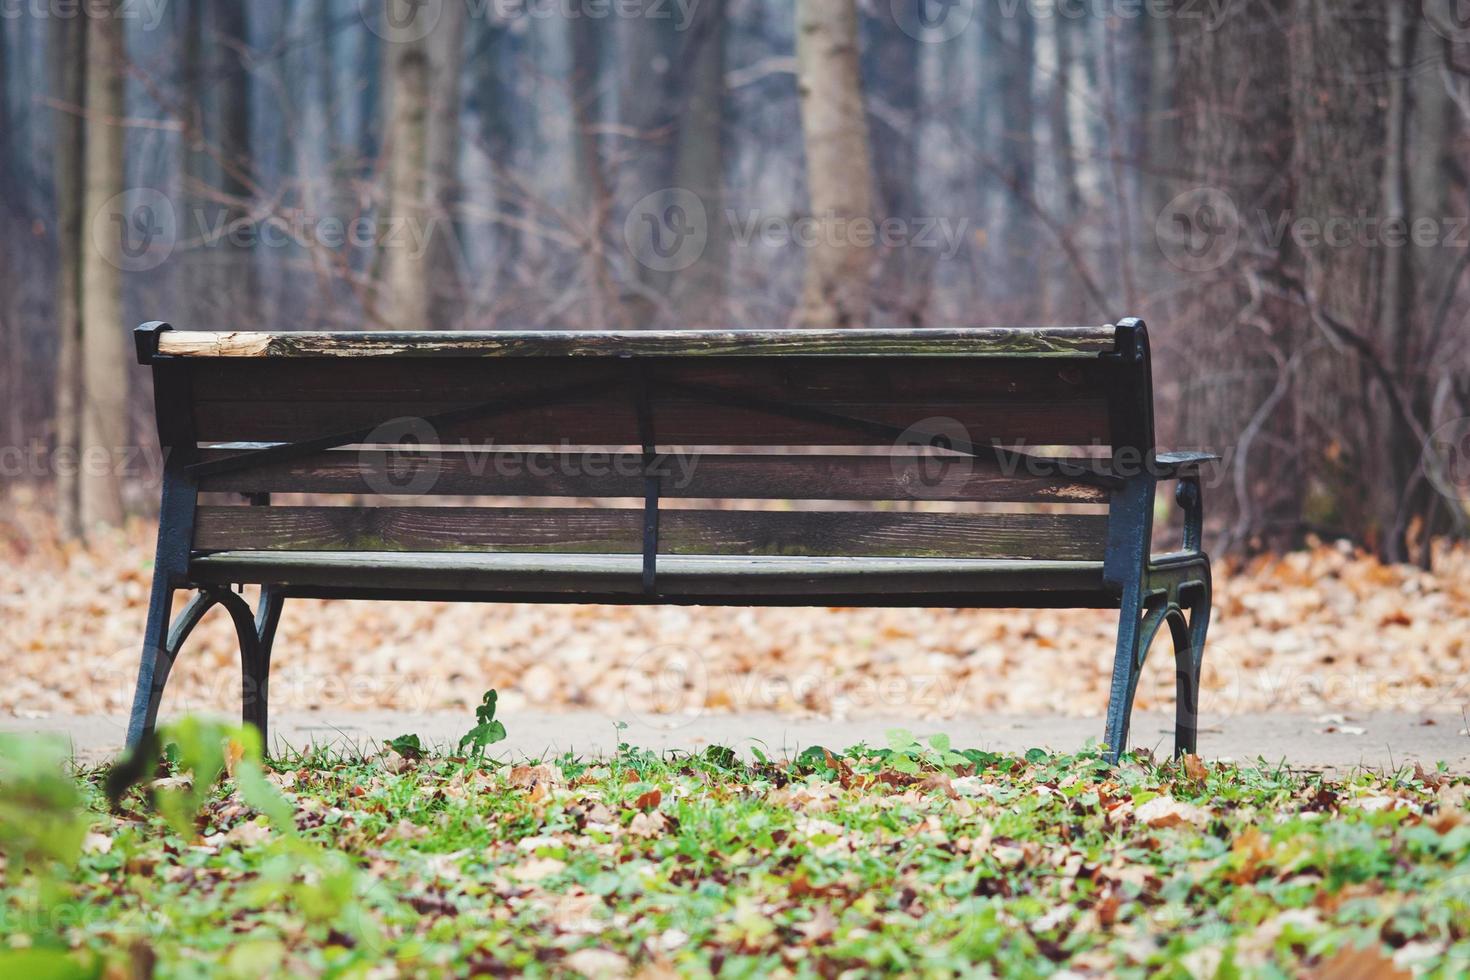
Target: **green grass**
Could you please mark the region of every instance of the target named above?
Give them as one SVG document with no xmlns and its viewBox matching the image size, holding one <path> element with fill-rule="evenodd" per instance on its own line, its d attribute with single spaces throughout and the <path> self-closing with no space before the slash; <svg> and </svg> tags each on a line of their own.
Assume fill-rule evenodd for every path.
<svg viewBox="0 0 1470 980">
<path fill-rule="evenodd" d="M 1066 967 L 1086 976 L 1295 976 L 1319 967 L 1454 976 L 1470 973 L 1470 819 L 1463 780 L 1421 771 L 1331 779 L 1262 766 L 1106 764 L 1098 754 L 1000 756 L 894 735 L 887 749 L 809 750 L 792 763 L 740 762 L 727 750 L 669 759 L 625 747 L 615 758 L 507 765 L 485 758 L 384 754 L 361 760 L 315 751 L 257 767 L 250 732 L 199 724 L 176 732 L 166 781 L 128 789 L 110 810 L 102 771 L 62 775 L 56 751 L 33 741 L 0 741 L 1 976 L 163 975 L 172 976 L 535 974 L 858 975 L 871 973 L 1045 975 Z M 217 762 L 229 771 L 211 790 L 189 795 L 180 771 L 210 773 Z"/>
</svg>

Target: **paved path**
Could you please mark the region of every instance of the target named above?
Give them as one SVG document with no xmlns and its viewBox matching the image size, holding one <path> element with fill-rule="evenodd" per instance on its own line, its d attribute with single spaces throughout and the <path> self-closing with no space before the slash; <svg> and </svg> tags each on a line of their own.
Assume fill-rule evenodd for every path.
<svg viewBox="0 0 1470 980">
<path fill-rule="evenodd" d="M 861 742 L 882 746 L 889 728 L 906 727 L 921 735 L 943 730 L 957 746 L 1009 751 L 1041 747 L 1064 751 L 1077 749 L 1102 732 L 1100 720 L 1038 716 L 969 718 L 917 724 L 896 719 L 828 721 L 769 714 L 720 715 L 683 719 L 634 719 L 620 732 L 614 718 L 594 712 L 558 713 L 520 711 L 503 718 L 511 734 L 498 753 L 522 758 L 573 751 L 583 754 L 608 754 L 622 741 L 650 750 L 698 750 L 715 743 L 746 750 L 754 745 L 770 756 L 788 756 L 813 743 L 842 748 Z M 1380 769 L 1420 763 L 1427 767 L 1444 760 L 1457 772 L 1470 771 L 1470 742 L 1464 718 L 1450 715 L 1366 714 L 1343 721 L 1285 714 L 1206 718 L 1202 727 L 1201 754 L 1214 759 L 1285 761 L 1297 767 L 1344 769 L 1359 766 Z M 436 745 L 452 744 L 470 725 L 469 714 L 408 715 L 390 712 L 286 715 L 271 720 L 276 747 L 328 743 L 343 749 L 371 750 L 382 740 L 412 731 Z M 36 719 L 0 718 L 0 731 L 60 733 L 70 738 L 80 760 L 102 762 L 121 747 L 126 723 L 120 716 Z M 1166 754 L 1172 747 L 1172 720 L 1166 716 L 1141 714 L 1135 718 L 1133 743 Z"/>
</svg>

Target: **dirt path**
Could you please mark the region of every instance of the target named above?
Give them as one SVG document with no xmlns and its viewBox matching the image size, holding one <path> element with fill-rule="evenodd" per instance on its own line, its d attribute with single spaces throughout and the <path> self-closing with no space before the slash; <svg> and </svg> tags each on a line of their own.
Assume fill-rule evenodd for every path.
<svg viewBox="0 0 1470 980">
<path fill-rule="evenodd" d="M 1102 732 L 1101 720 L 1046 716 L 965 717 L 932 724 L 915 724 L 896 719 L 827 721 L 764 713 L 655 720 L 622 719 L 628 727 L 618 730 L 618 719 L 595 711 L 565 712 L 521 711 L 502 715 L 510 738 L 499 746 L 497 756 L 534 757 L 566 751 L 597 755 L 612 753 L 621 740 L 646 749 L 698 751 L 712 744 L 761 749 L 769 756 L 789 756 L 814 743 L 841 749 L 861 741 L 882 746 L 889 728 L 906 727 L 921 735 L 943 731 L 959 746 L 1020 752 L 1037 746 L 1066 752 L 1079 749 Z M 1360 766 L 1377 770 L 1445 762 L 1456 772 L 1470 771 L 1470 737 L 1462 734 L 1467 722 L 1459 716 L 1381 713 L 1342 719 L 1276 713 L 1205 718 L 1201 736 L 1202 756 L 1246 762 L 1262 756 L 1268 763 L 1286 762 L 1294 767 L 1344 769 Z M 372 750 L 382 740 L 412 732 L 436 745 L 452 744 L 469 727 L 468 714 L 380 712 L 289 714 L 275 720 L 274 739 L 277 749 L 325 743 L 348 749 Z M 90 762 L 106 760 L 121 746 L 126 720 L 121 715 L 30 720 L 0 719 L 0 731 L 49 732 L 69 736 L 79 757 Z M 1166 715 L 1146 714 L 1136 717 L 1134 742 L 1164 754 L 1172 750 L 1172 719 Z"/>
</svg>

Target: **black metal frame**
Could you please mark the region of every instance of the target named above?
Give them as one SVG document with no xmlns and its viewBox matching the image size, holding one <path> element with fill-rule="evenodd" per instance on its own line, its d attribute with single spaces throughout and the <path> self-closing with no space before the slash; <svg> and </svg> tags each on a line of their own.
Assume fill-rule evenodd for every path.
<svg viewBox="0 0 1470 980">
<path fill-rule="evenodd" d="M 1212 602 L 1209 560 L 1202 550 L 1203 508 L 1199 467 L 1213 455 L 1155 453 L 1151 364 L 1146 326 L 1133 318 L 1116 324 L 1116 350 L 1105 355 L 1114 459 L 1066 475 L 1110 490 L 1109 535 L 1103 570 L 1104 589 L 1096 592 L 1018 590 L 983 594 L 923 595 L 921 603 L 903 595 L 784 595 L 678 596 L 659 593 L 657 571 L 661 487 L 653 408 L 654 384 L 637 358 L 606 379 L 517 399 L 488 402 L 439 415 L 429 421 L 445 425 L 537 405 L 549 405 L 611 386 L 625 385 L 634 397 L 645 470 L 645 511 L 641 593 L 590 595 L 479 593 L 421 589 L 311 587 L 266 583 L 255 613 L 233 585 L 191 574 L 190 563 L 200 477 L 305 456 L 362 441 L 374 427 L 248 451 L 201 463 L 193 428 L 189 369 L 185 360 L 158 354 L 159 335 L 171 327 L 155 321 L 135 331 L 139 361 L 153 369 L 157 418 L 165 459 L 157 556 L 136 692 L 127 737 L 130 746 L 153 730 L 166 680 L 184 642 L 205 614 L 219 604 L 232 616 L 241 647 L 243 719 L 268 733 L 268 676 L 274 638 L 286 598 L 381 599 L 568 603 L 809 606 L 1115 608 L 1121 613 L 1104 738 L 1115 761 L 1126 745 L 1134 698 L 1149 648 L 1166 623 L 1175 647 L 1177 691 L 1176 754 L 1197 751 L 1199 682 Z M 901 433 L 892 426 L 701 386 L 665 382 L 663 389 L 704 401 L 896 437 Z M 1177 480 L 1176 498 L 1185 516 L 1184 547 L 1179 553 L 1152 558 L 1150 548 L 1157 483 Z M 1059 461 L 990 446 L 954 445 L 946 439 L 944 447 L 986 464 L 1056 468 Z M 198 592 L 170 626 L 173 593 L 186 588 Z M 1116 463 L 1121 450 L 1137 458 L 1137 472 L 1126 472 Z M 268 505 L 268 494 L 250 502 Z"/>
</svg>

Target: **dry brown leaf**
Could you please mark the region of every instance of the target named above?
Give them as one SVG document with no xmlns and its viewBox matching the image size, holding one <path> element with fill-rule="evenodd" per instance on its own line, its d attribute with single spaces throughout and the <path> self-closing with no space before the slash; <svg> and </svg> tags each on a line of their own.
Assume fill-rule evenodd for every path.
<svg viewBox="0 0 1470 980">
<path fill-rule="evenodd" d="M 1411 980 L 1412 974 L 1397 967 L 1393 961 L 1374 948 L 1364 949 L 1344 949 L 1308 974 L 1314 980 Z"/>
<path fill-rule="evenodd" d="M 1443 809 L 1425 822 L 1439 834 L 1444 834 L 1467 822 L 1466 816 L 1462 811 Z"/>
<path fill-rule="evenodd" d="M 627 959 L 620 954 L 609 950 L 588 948 L 569 954 L 563 961 L 563 965 L 576 973 L 589 978 L 610 978 L 628 976 L 630 971 Z"/>
<path fill-rule="evenodd" d="M 635 815 L 628 828 L 629 833 L 641 837 L 650 838 L 663 835 L 667 828 L 667 821 L 663 814 L 656 812 L 641 812 Z"/>
<path fill-rule="evenodd" d="M 1250 827 L 1237 837 L 1232 845 L 1232 852 L 1242 859 L 1241 867 L 1230 875 L 1230 880 L 1237 884 L 1248 884 L 1254 882 L 1260 876 L 1262 867 L 1270 856 L 1270 844 L 1266 837 L 1255 827 Z"/>
<path fill-rule="evenodd" d="M 552 858 L 532 858 L 507 870 L 507 874 L 515 880 L 528 883 L 538 882 L 565 869 L 565 862 Z"/>
<path fill-rule="evenodd" d="M 820 904 L 813 907 L 811 919 L 796 925 L 795 929 L 804 936 L 809 943 L 818 943 L 830 937 L 836 929 L 839 923 L 835 915 L 827 904 Z"/>
<path fill-rule="evenodd" d="M 224 840 L 229 843 L 236 844 L 244 848 L 255 846 L 263 843 L 271 838 L 272 832 L 268 826 L 258 821 L 247 821 L 236 825 L 224 835 Z"/>
<path fill-rule="evenodd" d="M 511 767 L 507 776 L 508 785 L 514 788 L 528 789 L 539 783 L 546 783 L 557 785 L 564 781 L 559 768 L 549 764 L 539 764 L 537 765 L 524 765 Z"/>
<path fill-rule="evenodd" d="M 788 893 L 792 899 L 815 897 L 828 897 L 842 894 L 844 890 L 840 885 L 813 886 L 806 874 L 798 874 L 788 883 Z"/>
<path fill-rule="evenodd" d="M 429 834 L 427 830 L 415 824 L 407 818 L 403 818 L 377 836 L 377 842 L 382 843 L 394 840 L 414 840 L 421 839 Z"/>
<path fill-rule="evenodd" d="M 1202 827 L 1212 818 L 1210 812 L 1195 805 L 1183 802 L 1167 796 L 1158 796 L 1135 808 L 1134 815 L 1137 820 L 1152 828 L 1159 829 L 1187 825 Z"/>
</svg>

